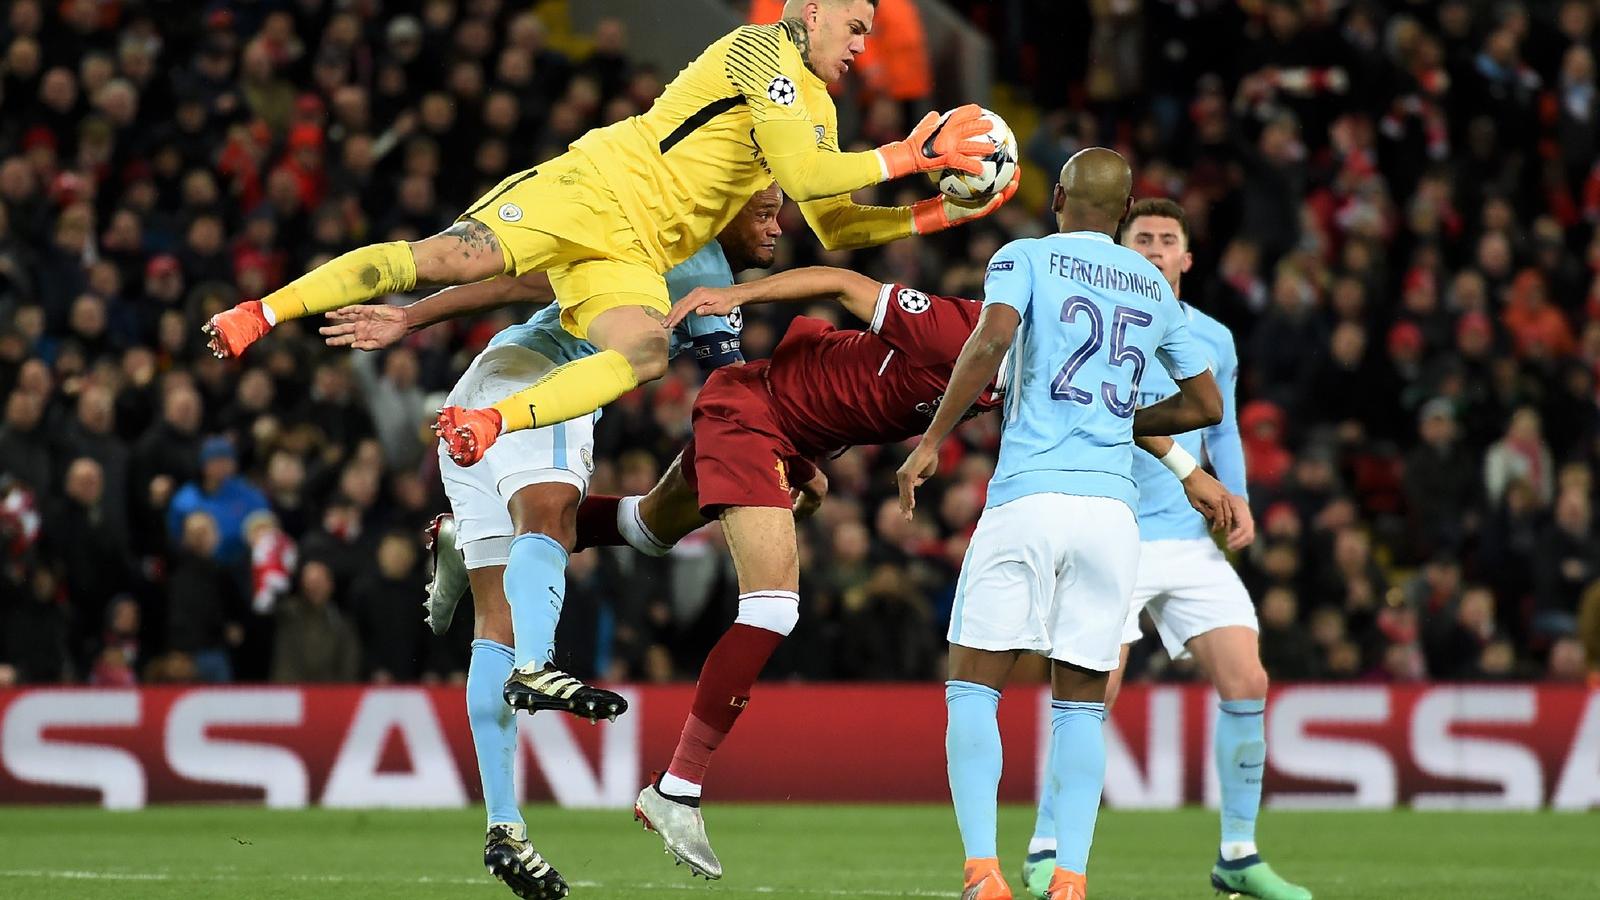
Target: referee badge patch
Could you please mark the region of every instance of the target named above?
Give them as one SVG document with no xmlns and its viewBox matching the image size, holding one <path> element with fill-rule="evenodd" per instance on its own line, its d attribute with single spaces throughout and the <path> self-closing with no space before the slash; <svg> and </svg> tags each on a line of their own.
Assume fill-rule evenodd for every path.
<svg viewBox="0 0 1600 900">
<path fill-rule="evenodd" d="M 797 94 L 796 86 L 788 77 L 779 75 L 770 82 L 767 91 L 769 98 L 774 102 L 783 106 L 790 106 L 795 102 Z"/>
<path fill-rule="evenodd" d="M 498 215 L 504 221 L 512 223 L 519 221 L 523 216 L 523 211 L 517 204 L 507 202 L 503 204 L 498 211 Z"/>
<path fill-rule="evenodd" d="M 931 307 L 931 301 L 925 293 L 912 289 L 907 288 L 899 290 L 897 300 L 901 308 L 906 312 L 912 314 L 921 314 Z"/>
</svg>

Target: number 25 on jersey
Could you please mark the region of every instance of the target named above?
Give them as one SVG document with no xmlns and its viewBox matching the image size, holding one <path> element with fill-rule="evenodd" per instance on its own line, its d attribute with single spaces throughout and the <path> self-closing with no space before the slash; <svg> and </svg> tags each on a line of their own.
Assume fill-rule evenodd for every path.
<svg viewBox="0 0 1600 900">
<path fill-rule="evenodd" d="M 1084 366 L 1092 361 L 1107 341 L 1104 317 L 1098 306 L 1084 296 L 1073 296 L 1064 301 L 1059 320 L 1066 325 L 1075 325 L 1081 316 L 1086 318 L 1089 331 L 1088 337 L 1069 357 L 1053 381 L 1051 388 L 1052 399 L 1092 406 L 1095 399 L 1095 393 L 1074 384 Z M 1127 418 L 1134 414 L 1137 392 L 1146 364 L 1145 354 L 1137 347 L 1126 344 L 1128 329 L 1132 327 L 1145 327 L 1152 324 L 1154 318 L 1148 313 L 1131 307 L 1117 306 L 1112 313 L 1110 344 L 1104 372 L 1112 375 L 1111 370 L 1132 362 L 1131 389 L 1126 400 L 1118 398 L 1118 385 L 1110 381 L 1102 381 L 1099 386 L 1099 396 L 1108 410 L 1118 417 Z"/>
</svg>

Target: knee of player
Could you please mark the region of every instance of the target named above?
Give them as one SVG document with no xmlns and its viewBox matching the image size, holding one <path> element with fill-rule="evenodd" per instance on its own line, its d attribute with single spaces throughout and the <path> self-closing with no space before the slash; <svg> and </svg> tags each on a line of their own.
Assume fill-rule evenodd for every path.
<svg viewBox="0 0 1600 900">
<path fill-rule="evenodd" d="M 1222 700 L 1242 700 L 1265 699 L 1269 688 L 1269 676 L 1258 661 L 1252 660 L 1240 665 L 1233 671 L 1223 674 L 1216 686 Z"/>
<path fill-rule="evenodd" d="M 553 491 L 539 490 L 543 485 L 533 485 L 514 494 L 509 504 L 516 532 L 519 537 L 532 534 L 545 536 L 570 554 L 576 545 L 576 526 L 577 494 L 575 489 L 560 484 Z"/>
<path fill-rule="evenodd" d="M 618 349 L 627 359 L 634 372 L 636 380 L 641 384 L 658 379 L 666 374 L 668 368 L 669 336 L 663 328 L 658 326 L 645 329 L 634 335 Z"/>
<path fill-rule="evenodd" d="M 760 591 L 741 595 L 736 623 L 773 632 L 782 636 L 788 636 L 796 626 L 799 618 L 799 602 L 797 593 L 788 591 Z"/>
</svg>

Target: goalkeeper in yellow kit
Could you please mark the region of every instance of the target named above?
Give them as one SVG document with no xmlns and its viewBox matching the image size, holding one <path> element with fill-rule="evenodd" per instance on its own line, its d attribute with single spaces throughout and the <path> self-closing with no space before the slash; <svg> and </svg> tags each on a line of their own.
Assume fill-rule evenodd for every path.
<svg viewBox="0 0 1600 900">
<path fill-rule="evenodd" d="M 235 356 L 282 320 L 316 314 L 423 285 L 454 285 L 545 270 L 561 303 L 563 327 L 601 351 L 557 368 L 539 382 L 486 410 L 444 409 L 438 427 L 458 463 L 472 463 L 504 431 L 544 426 L 588 414 L 667 371 L 668 334 L 660 323 L 670 307 L 662 273 L 696 252 L 732 219 L 752 195 L 776 179 L 829 249 L 863 247 L 944 229 L 962 220 L 985 216 L 1011 196 L 1009 191 L 978 207 L 959 206 L 938 197 L 907 207 L 857 206 L 848 195 L 855 190 L 906 175 L 949 168 L 975 173 L 991 147 L 977 106 L 960 107 L 943 120 L 931 112 L 904 140 L 859 154 L 838 152 L 837 115 L 826 85 L 843 77 L 871 29 L 877 0 L 789 0 L 779 24 L 741 27 L 713 44 L 674 78 L 647 113 L 584 134 L 559 158 L 506 179 L 469 208 L 450 229 L 422 241 L 375 244 L 346 253 L 263 298 L 222 312 L 204 326 L 217 356 Z"/>
</svg>

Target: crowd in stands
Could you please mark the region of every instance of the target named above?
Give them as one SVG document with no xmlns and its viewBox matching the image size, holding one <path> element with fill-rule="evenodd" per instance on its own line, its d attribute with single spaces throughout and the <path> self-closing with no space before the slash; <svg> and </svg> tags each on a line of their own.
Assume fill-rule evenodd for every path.
<svg viewBox="0 0 1600 900">
<path fill-rule="evenodd" d="M 672 73 L 629 62 L 629 44 L 649 39 L 610 19 L 586 35 L 567 32 L 564 1 L 212 2 L 192 16 L 151 0 L 11 0 L 0 26 L 0 634 L 0 685 L 67 681 L 105 685 L 184 681 L 435 681 L 461 678 L 471 632 L 467 606 L 442 638 L 422 627 L 423 526 L 446 507 L 427 419 L 473 353 L 526 308 L 440 325 L 374 355 L 324 348 L 312 320 L 283 324 L 238 362 L 207 355 L 200 323 L 358 244 L 429 236 L 505 175 L 557 155 L 578 134 L 645 109 Z M 1000 74 L 1023 113 L 1026 177 L 1043 185 L 1078 147 L 1108 143 L 1134 162 L 1138 196 L 1173 196 L 1186 207 L 1195 257 L 1182 296 L 1233 328 L 1242 363 L 1238 399 L 1258 540 L 1235 560 L 1260 609 L 1263 656 L 1275 679 L 1581 679 L 1600 662 L 1600 529 L 1596 523 L 1600 330 L 1599 2 L 1092 0 L 1086 3 L 951 1 L 1003 46 Z M 944 632 L 958 566 L 982 504 L 999 432 L 993 416 L 966 425 L 912 523 L 893 508 L 893 475 L 905 448 L 859 448 L 824 463 L 832 494 L 802 533 L 802 618 L 767 675 L 816 679 L 941 678 Z M 644 680 L 692 679 L 736 600 L 732 568 L 713 526 L 659 560 L 607 549 L 573 557 L 558 659 L 577 675 Z M 1044 192 L 1034 185 L 995 217 L 945 235 L 861 252 L 823 252 L 790 205 L 779 266 L 825 263 L 941 293 L 978 296 L 987 258 L 1007 240 L 1050 230 Z M 700 375 L 682 365 L 607 410 L 598 429 L 594 491 L 644 493 L 683 443 Z M 903 137 L 932 72 L 913 3 L 883 0 L 901 19 L 878 36 L 898 49 L 838 95 L 848 150 Z M 745 356 L 767 356 L 795 309 L 746 316 Z M 1130 678 L 1192 678 L 1148 638 L 1135 653 Z M 933 190 L 919 178 L 865 193 L 878 203 L 906 203 Z"/>
</svg>

